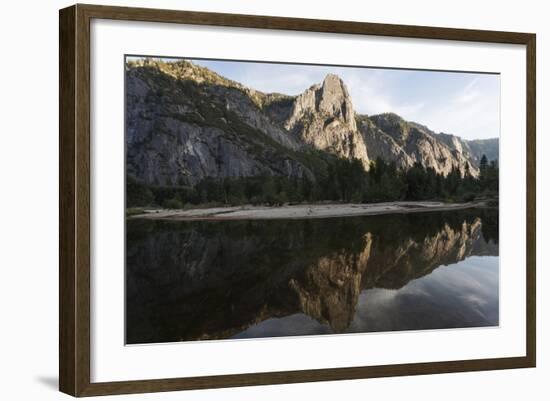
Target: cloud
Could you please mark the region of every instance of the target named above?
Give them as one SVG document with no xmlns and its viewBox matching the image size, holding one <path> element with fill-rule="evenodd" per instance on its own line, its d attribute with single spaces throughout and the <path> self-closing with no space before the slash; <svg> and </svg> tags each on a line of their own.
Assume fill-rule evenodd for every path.
<svg viewBox="0 0 550 401">
<path fill-rule="evenodd" d="M 479 81 L 477 78 L 474 78 L 463 90 L 457 97 L 455 101 L 460 104 L 465 103 L 470 103 L 475 100 L 479 98 L 480 94 L 476 87 Z"/>
<path fill-rule="evenodd" d="M 427 111 L 426 120 L 432 124 L 432 128 L 437 130 L 455 134 L 469 139 L 497 137 L 500 133 L 500 119 L 499 92 L 498 85 L 493 82 L 485 83 L 479 78 L 474 78 L 470 83 L 463 88 L 456 90 L 454 94 L 450 94 L 449 101 L 434 107 Z"/>
</svg>

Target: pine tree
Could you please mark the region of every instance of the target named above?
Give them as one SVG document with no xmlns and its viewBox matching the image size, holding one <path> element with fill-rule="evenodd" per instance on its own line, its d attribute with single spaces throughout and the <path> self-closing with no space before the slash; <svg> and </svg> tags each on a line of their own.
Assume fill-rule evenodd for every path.
<svg viewBox="0 0 550 401">
<path fill-rule="evenodd" d="M 485 170 L 488 166 L 488 160 L 485 154 L 483 154 L 480 160 L 480 167 L 479 165 L 480 170 Z"/>
</svg>

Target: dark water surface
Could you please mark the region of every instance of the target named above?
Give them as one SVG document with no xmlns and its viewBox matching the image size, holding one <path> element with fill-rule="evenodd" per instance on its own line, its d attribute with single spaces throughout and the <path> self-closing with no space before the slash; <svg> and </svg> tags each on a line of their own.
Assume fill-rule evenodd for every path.
<svg viewBox="0 0 550 401">
<path fill-rule="evenodd" d="M 499 321 L 498 209 L 471 209 L 462 211 L 319 219 L 286 220 L 199 221 L 175 222 L 132 219 L 127 221 L 126 334 L 128 344 L 216 339 L 245 338 L 363 332 L 496 326 Z"/>
</svg>

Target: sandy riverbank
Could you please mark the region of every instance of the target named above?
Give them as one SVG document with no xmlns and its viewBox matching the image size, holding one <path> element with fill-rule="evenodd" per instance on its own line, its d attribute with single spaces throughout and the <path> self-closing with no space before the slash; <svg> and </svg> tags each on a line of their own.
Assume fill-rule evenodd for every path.
<svg viewBox="0 0 550 401">
<path fill-rule="evenodd" d="M 146 210 L 145 213 L 132 216 L 131 218 L 162 219 L 167 220 L 210 220 L 283 219 L 322 218 L 405 213 L 458 210 L 484 206 L 484 202 L 449 203 L 425 201 L 407 202 L 398 202 L 377 203 L 369 204 L 307 204 L 280 206 L 274 207 L 249 205 L 230 207 L 220 207 L 199 209 L 171 210 L 164 209 Z"/>
</svg>

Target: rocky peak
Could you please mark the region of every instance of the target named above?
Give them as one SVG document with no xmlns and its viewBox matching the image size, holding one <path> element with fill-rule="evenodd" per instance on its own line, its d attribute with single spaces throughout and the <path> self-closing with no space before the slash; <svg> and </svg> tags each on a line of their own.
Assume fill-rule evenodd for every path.
<svg viewBox="0 0 550 401">
<path fill-rule="evenodd" d="M 356 130 L 355 119 L 355 115 L 351 99 L 347 88 L 341 78 L 333 74 L 328 74 L 325 78 L 321 87 L 318 93 L 319 102 L 318 107 L 319 112 L 339 118 L 346 122 L 352 129 Z"/>
<path fill-rule="evenodd" d="M 330 74 L 325 77 L 322 83 L 314 85 L 295 98 L 287 118 L 284 122 L 285 129 L 296 135 L 306 144 L 344 158 L 354 158 L 359 159 L 368 171 L 369 165 L 369 160 L 365 143 L 357 129 L 352 101 L 344 82 L 336 75 Z"/>
<path fill-rule="evenodd" d="M 298 122 L 308 115 L 315 114 L 327 119 L 331 118 L 339 120 L 344 123 L 352 130 L 356 130 L 355 115 L 352 102 L 347 88 L 341 78 L 334 74 L 328 74 L 321 84 L 317 84 L 312 86 L 296 98 L 292 112 L 285 125 L 288 130 L 293 129 Z"/>
</svg>

